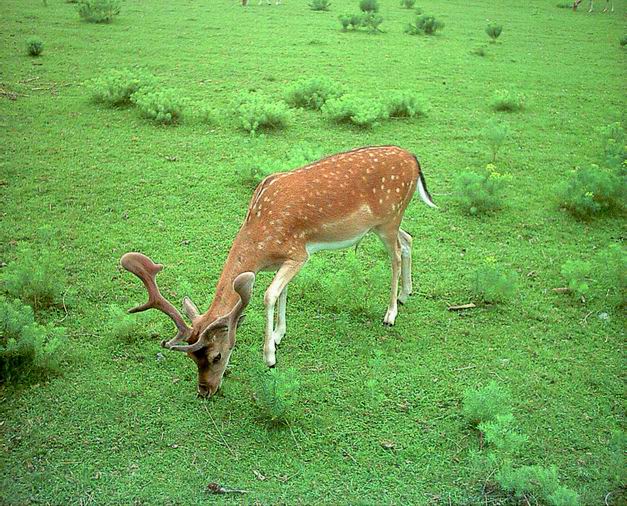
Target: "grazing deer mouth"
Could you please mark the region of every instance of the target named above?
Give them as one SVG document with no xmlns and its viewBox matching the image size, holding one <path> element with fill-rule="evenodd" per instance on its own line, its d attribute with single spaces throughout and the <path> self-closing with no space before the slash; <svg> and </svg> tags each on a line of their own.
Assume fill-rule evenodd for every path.
<svg viewBox="0 0 627 506">
<path fill-rule="evenodd" d="M 216 392 L 214 391 L 213 391 L 212 387 L 206 384 L 202 384 L 200 383 L 199 382 L 197 391 L 198 397 L 205 398 L 209 398 Z"/>
</svg>

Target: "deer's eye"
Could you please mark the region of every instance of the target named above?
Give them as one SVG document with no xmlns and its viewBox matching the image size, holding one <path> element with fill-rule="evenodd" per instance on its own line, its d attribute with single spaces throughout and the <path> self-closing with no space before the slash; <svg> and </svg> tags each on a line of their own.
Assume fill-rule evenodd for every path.
<svg viewBox="0 0 627 506">
<path fill-rule="evenodd" d="M 213 358 L 212 362 L 215 363 L 219 362 L 221 359 L 221 353 L 219 353 Z"/>
</svg>

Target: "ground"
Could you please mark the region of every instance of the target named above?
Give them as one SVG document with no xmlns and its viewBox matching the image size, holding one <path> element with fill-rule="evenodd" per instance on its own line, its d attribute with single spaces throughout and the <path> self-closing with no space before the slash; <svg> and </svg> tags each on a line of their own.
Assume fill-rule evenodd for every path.
<svg viewBox="0 0 627 506">
<path fill-rule="evenodd" d="M 579 492 L 585 505 L 619 500 L 609 471 L 611 432 L 624 425 L 623 323 L 619 309 L 582 303 L 551 290 L 564 284 L 559 268 L 567 258 L 584 259 L 622 237 L 623 218 L 610 215 L 582 223 L 559 209 L 556 188 L 574 169 L 596 161 L 600 150 L 598 128 L 624 117 L 625 54 L 618 42 L 625 30 L 626 1 L 616 0 L 613 15 L 556 8 L 556 0 L 428 0 L 420 6 L 446 23 L 443 31 L 435 37 L 410 37 L 402 29 L 413 17 L 394 0 L 381 0 L 382 34 L 341 33 L 337 15 L 358 10 L 356 1 L 334 0 L 330 12 L 311 12 L 303 0 L 286 0 L 282 6 L 240 6 L 237 1 L 124 1 L 120 15 L 108 26 L 81 22 L 72 3 L 5 0 L 2 8 L 0 95 L 2 207 L 0 261 L 18 262 L 18 244 L 41 248 L 41 226 L 51 227 L 74 297 L 67 307 L 39 315 L 66 327 L 71 341 L 62 374 L 34 384 L 0 387 L 2 437 L 0 502 L 7 504 L 200 504 L 207 501 L 206 485 L 211 482 L 251 491 L 246 496 L 226 496 L 216 501 L 270 504 L 484 504 L 486 491 L 486 471 L 473 466 L 471 453 L 479 448 L 477 433 L 461 417 L 463 390 L 496 380 L 511 389 L 517 421 L 530 439 L 522 463 L 556 464 L 563 483 Z M 357 251 L 320 253 L 306 269 L 324 279 L 342 276 L 350 285 L 345 305 L 323 280 L 314 292 L 305 272 L 295 280 L 288 302 L 288 332 L 278 353 L 278 368 L 294 368 L 302 385 L 291 424 L 272 426 L 262 417 L 253 396 L 262 365 L 263 291 L 272 278 L 261 274 L 220 395 L 207 402 L 195 397 L 195 366 L 185 356 L 159 349 L 159 341 L 173 334 L 171 322 L 162 314 L 138 314 L 147 330 L 130 344 L 112 338 L 108 324 L 109 304 L 129 307 L 144 300 L 142 284 L 117 266 L 126 251 L 142 251 L 166 266 L 159 283 L 173 300 L 187 294 L 206 310 L 231 241 L 244 218 L 252 187 L 242 183 L 241 173 L 260 157 L 283 158 L 302 142 L 329 154 L 366 145 L 395 144 L 417 153 L 438 211 L 413 201 L 402 226 L 414 236 L 414 296 L 402 307 L 393 329 L 382 326 L 388 287 L 386 253 L 374 237 L 368 237 Z M 378 97 L 396 89 L 421 92 L 431 108 L 425 118 L 388 121 L 369 130 L 334 125 L 314 111 L 300 111 L 286 130 L 252 138 L 226 113 L 213 125 L 154 126 L 131 108 L 111 109 L 90 101 L 88 82 L 115 67 L 145 68 L 185 96 L 225 111 L 240 91 L 257 90 L 279 99 L 288 85 L 301 77 L 328 76 L 356 92 Z M 527 95 L 526 110 L 506 116 L 512 132 L 497 161 L 497 169 L 512 176 L 504 210 L 485 217 L 465 216 L 452 198 L 455 177 L 461 170 L 483 168 L 491 157 L 481 132 L 495 113 L 488 104 L 495 88 L 516 90 Z M 522 283 L 515 299 L 454 314 L 446 307 L 471 301 L 470 275 L 486 256 L 518 272 Z M 25 54 L 25 40 L 33 34 L 45 41 L 44 55 L 34 59 Z M 489 44 L 484 29 L 490 20 L 505 26 L 497 44 Z M 365 385 L 377 385 L 374 398 Z M 472 50 L 487 47 L 483 58 Z"/>
</svg>

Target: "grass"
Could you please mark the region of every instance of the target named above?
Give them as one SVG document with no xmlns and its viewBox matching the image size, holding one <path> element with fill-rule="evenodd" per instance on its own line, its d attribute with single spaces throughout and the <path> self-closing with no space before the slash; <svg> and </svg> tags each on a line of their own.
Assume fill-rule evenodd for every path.
<svg viewBox="0 0 627 506">
<path fill-rule="evenodd" d="M 487 475 L 471 464 L 478 437 L 464 421 L 461 408 L 464 390 L 498 380 L 510 388 L 520 428 L 528 437 L 526 463 L 558 466 L 563 484 L 580 492 L 583 504 L 621 503 L 621 493 L 609 477 L 611 431 L 624 426 L 623 321 L 620 311 L 604 305 L 582 305 L 550 290 L 562 284 L 560 267 L 565 260 L 596 251 L 619 237 L 624 217 L 609 215 L 584 224 L 558 209 L 554 188 L 575 167 L 595 162 L 600 148 L 590 129 L 620 120 L 625 107 L 623 53 L 619 44 L 627 1 L 615 1 L 616 15 L 574 13 L 546 1 L 432 0 L 428 10 L 447 24 L 439 36 L 417 40 L 402 33 L 408 17 L 396 0 L 380 2 L 387 32 L 377 37 L 338 31 L 337 18 L 311 12 L 304 3 L 288 1 L 278 9 L 218 0 L 213 9 L 187 0 L 127 2 L 111 25 L 81 24 L 72 4 L 5 0 L 0 35 L 1 74 L 0 261 L 17 261 L 17 242 L 39 246 L 37 231 L 42 224 L 53 226 L 76 302 L 68 309 L 37 314 L 45 321 L 63 320 L 72 344 L 63 375 L 39 384 L 0 388 L 1 445 L 0 502 L 8 504 L 188 504 L 256 502 L 263 504 L 484 504 Z M 173 334 L 171 322 L 161 314 L 138 315 L 149 336 L 128 344 L 112 338 L 108 324 L 108 305 L 128 307 L 145 300 L 142 284 L 116 266 L 124 251 L 140 250 L 167 266 L 158 281 L 164 292 L 179 300 L 187 293 L 205 310 L 231 242 L 246 212 L 251 190 L 240 184 L 236 168 L 262 156 L 277 159 L 303 141 L 332 153 L 362 145 L 397 144 L 417 153 L 439 211 L 414 201 L 406 213 L 403 227 L 414 236 L 414 295 L 400 311 L 395 328 L 382 327 L 389 280 L 381 277 L 361 311 L 352 300 L 343 310 L 328 287 L 312 293 L 296 278 L 288 302 L 288 332 L 278 353 L 278 368 L 289 367 L 299 372 L 299 417 L 283 427 L 266 423 L 254 400 L 254 369 L 262 361 L 263 293 L 272 276 L 261 273 L 220 395 L 206 403 L 195 398 L 195 367 L 184 355 L 163 352 L 158 341 Z M 431 104 L 428 121 L 389 121 L 367 131 L 329 123 L 317 112 L 303 110 L 286 130 L 253 139 L 228 117 L 213 125 L 154 126 L 133 109 L 112 109 L 91 102 L 87 82 L 113 68 L 135 67 L 157 75 L 165 87 L 183 90 L 188 99 L 227 109 L 237 93 L 252 88 L 278 100 L 288 84 L 308 75 L 328 76 L 355 92 L 382 95 L 396 88 L 418 92 Z M 499 156 L 498 169 L 512 174 L 514 188 L 503 212 L 485 218 L 465 217 L 453 203 L 452 186 L 458 171 L 483 167 L 486 155 L 482 133 L 494 89 L 516 89 L 528 96 L 530 106 L 510 120 L 510 140 Z M 470 301 L 471 272 L 488 255 L 521 275 L 518 295 L 507 303 L 460 313 L 447 312 L 446 306 Z M 486 18 L 507 22 L 507 41 L 490 47 L 489 57 L 479 59 L 467 49 L 483 42 Z M 365 272 L 388 269 L 386 254 L 375 238 L 368 236 L 356 254 Z M 319 253 L 309 266 L 327 275 L 343 271 L 347 252 Z M 35 62 L 24 54 L 23 41 L 34 32 L 47 41 L 45 57 Z M 208 482 L 252 491 L 246 496 L 207 497 Z M 334 13 L 354 11 L 354 0 L 335 0 Z M 363 386 L 371 379 L 381 391 L 376 397 Z"/>
</svg>

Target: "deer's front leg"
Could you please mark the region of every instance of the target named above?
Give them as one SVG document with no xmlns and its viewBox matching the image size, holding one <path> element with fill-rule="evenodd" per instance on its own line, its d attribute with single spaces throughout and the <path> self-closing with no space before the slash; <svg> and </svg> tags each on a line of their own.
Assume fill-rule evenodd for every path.
<svg viewBox="0 0 627 506">
<path fill-rule="evenodd" d="M 273 337 L 275 345 L 278 346 L 280 343 L 286 332 L 286 310 L 287 296 L 288 286 L 286 286 L 281 293 L 278 300 L 276 327 L 274 331 L 274 337 Z"/>
<path fill-rule="evenodd" d="M 264 359 L 268 367 L 273 367 L 276 363 L 276 336 L 279 335 L 279 343 L 282 337 L 279 333 L 281 320 L 281 309 L 283 309 L 283 333 L 285 326 L 285 304 L 279 304 L 279 319 L 276 334 L 274 328 L 274 315 L 276 303 L 285 291 L 285 299 L 287 295 L 286 288 L 288 284 L 304 265 L 305 261 L 287 260 L 279 269 L 272 282 L 265 293 L 264 302 L 266 309 L 266 323 L 264 349 Z"/>
</svg>

